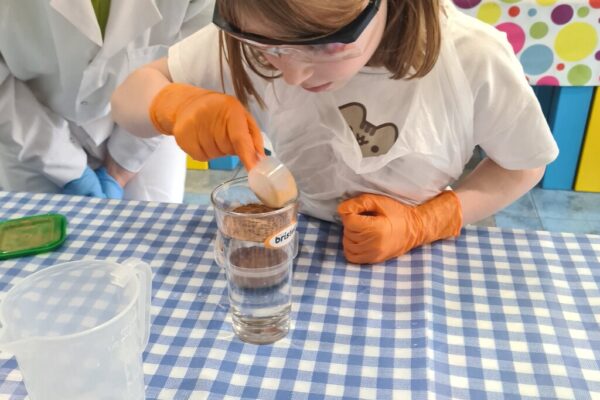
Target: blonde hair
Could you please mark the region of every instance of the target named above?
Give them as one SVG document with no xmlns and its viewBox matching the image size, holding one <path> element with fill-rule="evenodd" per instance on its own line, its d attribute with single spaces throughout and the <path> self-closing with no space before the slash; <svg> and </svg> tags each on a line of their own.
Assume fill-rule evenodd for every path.
<svg viewBox="0 0 600 400">
<path fill-rule="evenodd" d="M 382 0 L 388 2 L 388 10 L 385 30 L 380 44 L 368 63 L 369 66 L 385 67 L 392 75 L 392 79 L 412 79 L 422 77 L 429 73 L 435 64 L 439 55 L 441 44 L 440 11 L 440 0 Z M 350 1 L 346 0 L 217 0 L 218 10 L 225 20 L 237 27 L 244 28 L 244 23 L 250 19 L 267 27 L 272 31 L 280 33 L 275 39 L 290 40 L 325 35 L 340 29 L 356 18 L 364 8 L 365 0 Z M 236 95 L 243 104 L 248 105 L 249 99 L 253 96 L 261 106 L 266 106 L 254 87 L 245 67 L 246 64 L 252 71 L 268 80 L 276 78 L 275 69 L 260 54 L 224 32 L 220 32 L 219 42 L 221 53 L 221 73 L 223 78 L 223 59 L 225 59 L 230 69 Z"/>
</svg>

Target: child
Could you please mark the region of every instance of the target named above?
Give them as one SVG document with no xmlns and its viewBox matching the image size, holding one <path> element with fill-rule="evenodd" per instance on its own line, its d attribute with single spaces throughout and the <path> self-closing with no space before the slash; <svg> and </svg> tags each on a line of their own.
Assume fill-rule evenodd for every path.
<svg viewBox="0 0 600 400">
<path fill-rule="evenodd" d="M 344 223 L 344 254 L 351 263 L 374 263 L 396 257 L 419 245 L 458 235 L 463 224 L 472 223 L 495 213 L 529 191 L 541 178 L 547 165 L 559 153 L 539 106 L 519 64 L 505 38 L 493 28 L 456 11 L 450 1 L 428 0 L 331 0 L 272 0 L 218 0 L 213 21 L 218 26 L 209 26 L 170 48 L 168 57 L 135 71 L 113 95 L 113 117 L 127 129 L 143 137 L 160 133 L 174 135 L 179 145 L 196 160 L 236 153 L 249 170 L 263 154 L 260 127 L 269 136 L 278 157 L 294 173 L 301 195 L 302 212 L 319 218 Z M 452 191 L 447 187 L 458 179 L 478 144 L 488 156 Z"/>
</svg>

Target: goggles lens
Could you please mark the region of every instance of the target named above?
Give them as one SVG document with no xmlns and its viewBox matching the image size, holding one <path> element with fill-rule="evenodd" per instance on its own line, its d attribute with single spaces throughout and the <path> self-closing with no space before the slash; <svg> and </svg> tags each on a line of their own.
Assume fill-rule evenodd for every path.
<svg viewBox="0 0 600 400">
<path fill-rule="evenodd" d="M 314 63 L 320 63 L 333 62 L 353 58 L 360 56 L 363 52 L 362 48 L 356 43 L 333 43 L 309 45 L 291 45 L 271 46 L 258 43 L 243 39 L 235 38 L 252 49 L 262 54 L 277 58 L 284 57 L 289 57 L 298 61 Z"/>
</svg>

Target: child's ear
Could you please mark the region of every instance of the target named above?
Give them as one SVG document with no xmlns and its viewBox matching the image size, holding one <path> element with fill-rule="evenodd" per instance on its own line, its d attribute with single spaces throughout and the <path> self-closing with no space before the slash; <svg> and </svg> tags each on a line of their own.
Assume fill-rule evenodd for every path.
<svg viewBox="0 0 600 400">
<path fill-rule="evenodd" d="M 355 134 L 360 132 L 362 126 L 366 119 L 366 110 L 364 106 L 360 103 L 352 102 L 354 103 L 349 103 L 342 106 L 339 109 L 342 115 L 346 121 L 349 125 L 351 129 Z"/>
<path fill-rule="evenodd" d="M 377 127 L 377 128 L 372 136 L 370 141 L 371 145 L 368 149 L 362 148 L 363 156 L 367 157 L 372 156 L 379 156 L 387 153 L 392 148 L 398 137 L 398 129 L 393 123 L 387 123 Z"/>
</svg>

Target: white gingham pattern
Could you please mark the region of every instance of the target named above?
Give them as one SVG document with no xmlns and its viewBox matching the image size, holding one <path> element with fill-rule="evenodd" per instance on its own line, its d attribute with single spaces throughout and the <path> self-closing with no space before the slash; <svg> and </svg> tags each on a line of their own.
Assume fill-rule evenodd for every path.
<svg viewBox="0 0 600 400">
<path fill-rule="evenodd" d="M 246 398 L 251 399 L 380 399 L 429 398 L 478 399 L 533 398 L 590 399 L 600 397 L 600 236 L 505 230 L 493 228 L 467 228 L 459 238 L 426 246 L 398 259 L 367 268 L 346 264 L 341 248 L 339 226 L 301 217 L 298 228 L 301 247 L 294 268 L 292 326 L 288 337 L 272 345 L 257 346 L 241 342 L 232 334 L 224 273 L 213 261 L 212 244 L 216 228 L 212 210 L 198 206 L 102 200 L 78 197 L 0 192 L 0 219 L 59 211 L 68 217 L 68 238 L 62 249 L 42 255 L 0 262 L 0 297 L 19 280 L 37 270 L 64 261 L 95 258 L 121 261 L 134 256 L 149 263 L 153 270 L 152 329 L 144 358 L 148 399 Z M 0 352 L 0 398 L 22 399 L 26 394 L 14 358 Z"/>
</svg>

